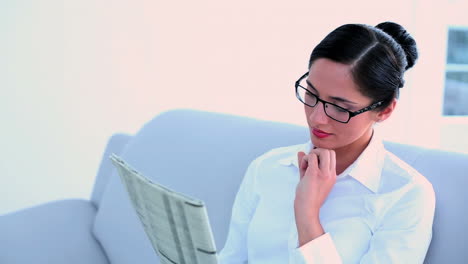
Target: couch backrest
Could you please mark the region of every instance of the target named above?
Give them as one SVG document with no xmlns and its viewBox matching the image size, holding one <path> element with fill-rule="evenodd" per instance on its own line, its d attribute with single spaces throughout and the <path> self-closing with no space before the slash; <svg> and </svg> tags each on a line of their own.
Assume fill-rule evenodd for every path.
<svg viewBox="0 0 468 264">
<path fill-rule="evenodd" d="M 308 140 L 308 131 L 306 127 L 230 115 L 189 110 L 176 110 L 160 114 L 144 126 L 128 143 L 119 155 L 136 169 L 153 180 L 174 189 L 205 201 L 218 250 L 222 248 L 227 234 L 232 204 L 241 180 L 249 163 L 256 157 L 273 148 L 303 143 Z M 468 257 L 468 253 L 462 250 L 463 241 L 467 232 L 458 227 L 467 220 L 467 214 L 462 208 L 467 195 L 461 190 L 468 180 L 464 176 L 468 170 L 468 155 L 443 152 L 387 142 L 387 148 L 417 169 L 433 183 L 437 197 L 436 217 L 434 227 L 434 237 L 426 263 L 457 263 Z M 96 218 L 93 232 L 104 248 L 111 263 L 160 263 L 151 246 L 131 205 L 119 178 L 114 171 L 109 179 L 102 196 L 100 205 Z"/>
<path fill-rule="evenodd" d="M 132 136 L 128 134 L 122 133 L 116 133 L 110 137 L 105 147 L 101 162 L 98 170 L 93 189 L 91 196 L 91 202 L 98 208 L 104 191 L 106 186 L 109 181 L 109 178 L 113 170 L 113 166 L 109 160 L 109 156 L 113 153 L 120 154 L 122 150 L 128 143 Z"/>
</svg>

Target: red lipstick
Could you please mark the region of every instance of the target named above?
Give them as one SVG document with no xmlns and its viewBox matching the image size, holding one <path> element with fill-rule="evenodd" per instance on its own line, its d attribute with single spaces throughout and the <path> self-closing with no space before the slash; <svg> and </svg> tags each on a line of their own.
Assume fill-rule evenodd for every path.
<svg viewBox="0 0 468 264">
<path fill-rule="evenodd" d="M 321 138 L 325 138 L 333 134 L 329 133 L 314 128 L 312 131 L 312 132 L 316 137 Z"/>
</svg>

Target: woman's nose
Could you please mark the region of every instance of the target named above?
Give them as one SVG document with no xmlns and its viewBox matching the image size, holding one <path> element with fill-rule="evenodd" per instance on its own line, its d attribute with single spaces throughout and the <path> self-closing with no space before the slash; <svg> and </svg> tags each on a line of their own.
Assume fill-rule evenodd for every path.
<svg viewBox="0 0 468 264">
<path fill-rule="evenodd" d="M 316 107 L 309 107 L 308 115 L 309 121 L 310 121 L 315 124 L 324 124 L 328 122 L 328 117 L 325 112 L 324 110 L 324 106 L 322 102 L 318 102 L 315 106 Z"/>
</svg>

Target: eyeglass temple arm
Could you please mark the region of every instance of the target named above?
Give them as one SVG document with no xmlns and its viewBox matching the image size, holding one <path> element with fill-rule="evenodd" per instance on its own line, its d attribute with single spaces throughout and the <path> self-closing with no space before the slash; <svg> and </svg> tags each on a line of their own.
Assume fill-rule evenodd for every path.
<svg viewBox="0 0 468 264">
<path fill-rule="evenodd" d="M 306 72 L 304 75 L 299 78 L 296 82 L 296 86 L 298 86 L 301 80 L 306 77 L 309 73 L 310 72 Z"/>
<path fill-rule="evenodd" d="M 351 112 L 351 116 L 354 116 L 364 112 L 372 110 L 376 108 L 381 105 L 382 105 L 383 101 L 379 101 L 381 102 L 378 102 L 370 106 L 364 108 L 355 112 Z"/>
</svg>

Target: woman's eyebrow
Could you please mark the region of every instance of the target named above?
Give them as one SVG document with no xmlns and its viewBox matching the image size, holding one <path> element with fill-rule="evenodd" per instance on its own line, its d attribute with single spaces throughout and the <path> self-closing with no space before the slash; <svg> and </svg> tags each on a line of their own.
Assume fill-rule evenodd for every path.
<svg viewBox="0 0 468 264">
<path fill-rule="evenodd" d="M 356 103 L 343 98 L 339 97 L 329 97 L 332 99 L 336 101 L 347 103 L 354 104 L 358 104 Z"/>
<path fill-rule="evenodd" d="M 354 102 L 348 100 L 344 98 L 332 96 L 333 97 L 329 97 L 333 100 L 340 102 L 348 103 L 352 104 L 356 104 L 358 103 Z M 316 92 L 318 93 L 317 89 L 315 88 L 309 80 L 306 80 L 307 84 Z"/>
<path fill-rule="evenodd" d="M 309 86 L 316 92 L 318 93 L 317 89 L 315 88 L 309 80 L 306 80 L 306 81 L 308 85 Z"/>
</svg>

